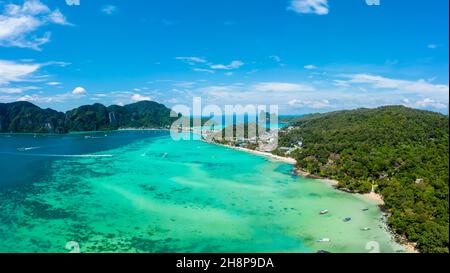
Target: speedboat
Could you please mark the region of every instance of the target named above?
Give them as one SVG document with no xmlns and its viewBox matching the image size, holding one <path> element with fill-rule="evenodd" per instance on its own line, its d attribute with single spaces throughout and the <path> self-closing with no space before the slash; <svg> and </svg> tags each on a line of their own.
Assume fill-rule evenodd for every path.
<svg viewBox="0 0 450 273">
<path fill-rule="evenodd" d="M 363 208 L 362 211 L 368 211 L 370 209 L 366 208 Z"/>
<path fill-rule="evenodd" d="M 39 147 L 27 147 L 25 148 L 17 148 L 18 151 L 23 152 L 32 150 L 39 149 Z"/>
<path fill-rule="evenodd" d="M 365 227 L 365 228 L 360 229 L 363 231 L 368 231 L 371 229 L 369 227 Z"/>
<path fill-rule="evenodd" d="M 320 210 L 320 215 L 324 215 L 330 212 L 327 210 L 322 210 L 321 212 Z"/>
<path fill-rule="evenodd" d="M 331 239 L 329 238 L 323 238 L 317 241 L 320 243 L 324 243 L 331 242 Z"/>
<path fill-rule="evenodd" d="M 344 222 L 348 222 L 352 220 L 352 218 L 350 217 L 346 217 L 344 220 Z"/>
</svg>

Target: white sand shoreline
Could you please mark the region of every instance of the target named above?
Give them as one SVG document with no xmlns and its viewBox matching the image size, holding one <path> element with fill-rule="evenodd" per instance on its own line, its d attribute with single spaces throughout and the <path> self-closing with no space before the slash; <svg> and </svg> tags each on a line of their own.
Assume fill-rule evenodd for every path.
<svg viewBox="0 0 450 273">
<path fill-rule="evenodd" d="M 271 153 L 254 150 L 252 150 L 240 147 L 234 147 L 226 145 L 221 145 L 223 146 L 231 149 L 245 152 L 261 156 L 266 157 L 273 160 L 283 162 L 292 165 L 296 165 L 297 163 L 297 161 L 295 159 L 286 157 L 283 157 L 271 154 Z"/>
<path fill-rule="evenodd" d="M 379 206 L 384 205 L 384 200 L 382 196 L 378 194 L 373 191 L 371 193 L 363 194 L 353 193 L 341 190 L 336 187 L 339 182 L 335 180 L 316 176 L 302 170 L 296 168 L 295 173 L 300 176 L 318 180 L 331 186 L 336 190 L 337 190 L 351 194 L 370 202 L 375 202 Z M 256 155 L 265 157 L 273 160 L 282 162 L 296 166 L 297 162 L 295 159 L 274 155 L 270 153 L 252 150 L 240 147 L 234 147 L 227 145 L 206 141 L 207 143 L 214 144 L 225 147 L 235 150 L 250 153 Z M 399 237 L 398 235 L 391 231 L 392 236 L 396 239 L 397 243 L 404 247 L 404 253 L 419 253 L 415 248 L 415 244 L 408 241 L 404 238 Z"/>
<path fill-rule="evenodd" d="M 240 147 L 234 147 L 221 144 L 217 144 L 231 149 L 232 149 L 249 153 L 257 155 L 266 157 L 274 160 L 279 161 L 293 165 L 297 164 L 296 160 L 292 158 L 274 155 L 268 152 L 264 152 L 260 151 L 252 150 Z M 313 179 L 319 180 L 334 187 L 336 187 L 339 182 L 336 180 L 321 177 L 313 175 L 307 172 L 300 170 L 296 168 L 295 173 L 301 176 Z M 377 203 L 377 205 L 384 205 L 383 197 L 379 194 L 372 191 L 371 193 L 361 194 L 344 191 L 345 192 L 356 195 L 368 200 L 373 201 Z M 216 144 L 218 143 L 213 143 Z"/>
</svg>

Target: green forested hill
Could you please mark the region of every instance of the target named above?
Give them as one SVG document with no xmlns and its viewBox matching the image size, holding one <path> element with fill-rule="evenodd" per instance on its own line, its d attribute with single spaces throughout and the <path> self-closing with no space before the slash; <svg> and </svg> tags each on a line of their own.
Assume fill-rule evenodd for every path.
<svg viewBox="0 0 450 273">
<path fill-rule="evenodd" d="M 303 148 L 294 152 L 300 168 L 317 175 L 337 179 L 339 183 L 339 187 L 350 191 L 363 193 L 371 191 L 373 184 L 376 191 L 383 195 L 386 209 L 390 211 L 389 224 L 396 232 L 417 243 L 421 252 L 448 252 L 449 235 L 449 194 L 448 190 L 449 176 L 449 155 L 448 144 L 449 132 L 448 117 L 437 113 L 412 109 L 400 106 L 388 106 L 375 109 L 362 109 L 307 116 L 297 120 L 290 129 L 280 134 L 280 146 L 290 146 L 294 143 L 303 142 Z"/>
<path fill-rule="evenodd" d="M 143 101 L 137 103 L 121 106 L 114 105 L 107 107 L 101 104 L 85 105 L 64 113 L 49 109 L 42 109 L 35 105 L 28 102 L 0 103 L 0 132 L 7 133 L 61 133 L 85 131 L 113 130 L 126 127 L 143 128 L 163 128 L 171 125 L 176 119 L 170 117 L 171 110 L 165 107 L 164 105 L 149 101 Z"/>
<path fill-rule="evenodd" d="M 26 102 L 15 102 L 6 104 L 0 103 L 0 132 L 24 132 L 47 133 L 65 133 L 66 131 L 64 125 L 64 114 L 50 109 L 42 109 L 32 103 Z"/>
<path fill-rule="evenodd" d="M 114 129 L 109 123 L 108 114 L 107 108 L 103 105 L 98 103 L 93 105 L 88 105 L 82 106 L 67 112 L 66 115 L 65 125 L 68 131 L 92 131 Z"/>
</svg>

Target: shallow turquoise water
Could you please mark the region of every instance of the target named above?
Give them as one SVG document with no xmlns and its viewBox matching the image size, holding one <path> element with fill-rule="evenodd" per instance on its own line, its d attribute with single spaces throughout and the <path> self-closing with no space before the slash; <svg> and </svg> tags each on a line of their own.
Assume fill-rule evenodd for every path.
<svg viewBox="0 0 450 273">
<path fill-rule="evenodd" d="M 25 158 L 39 159 L 22 171 L 29 173 L 23 182 L 2 176 L 0 195 L 0 252 L 68 252 L 65 248 L 68 241 L 78 242 L 82 252 L 315 252 L 322 249 L 334 252 L 369 252 L 365 246 L 375 240 L 383 253 L 398 250 L 381 220 L 382 215 L 376 205 L 349 194 L 336 191 L 321 181 L 292 176 L 292 166 L 234 150 L 197 141 L 173 141 L 166 133 L 118 132 L 104 136 L 93 134 L 94 138 L 86 138 L 82 135 L 53 137 L 52 141 L 25 136 L 8 138 L 9 145 L 0 146 L 0 162 L 18 162 Z M 72 157 L 50 157 L 52 142 L 71 149 L 71 154 L 67 149 L 58 155 L 76 155 Z M 17 153 L 16 147 L 31 143 L 35 149 Z M 316 242 L 322 238 L 330 238 L 331 242 L 325 243 Z M 321 216 L 318 211 L 329 209 L 329 214 Z M 343 222 L 344 217 L 353 217 L 351 222 Z M 371 231 L 361 231 L 366 227 L 370 227 Z"/>
</svg>

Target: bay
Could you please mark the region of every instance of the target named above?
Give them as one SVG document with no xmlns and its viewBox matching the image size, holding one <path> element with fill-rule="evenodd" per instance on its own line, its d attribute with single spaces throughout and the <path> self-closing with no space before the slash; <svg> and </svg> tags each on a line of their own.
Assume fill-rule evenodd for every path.
<svg viewBox="0 0 450 273">
<path fill-rule="evenodd" d="M 400 249 L 387 230 L 382 213 L 375 203 L 334 189 L 321 181 L 292 175 L 292 166 L 254 155 L 199 141 L 173 141 L 165 131 L 128 131 L 124 132 L 88 133 L 61 136 L 0 135 L 0 158 L 1 168 L 0 191 L 0 252 L 68 252 L 65 245 L 75 241 L 83 252 L 315 252 L 322 250 L 333 252 L 394 252 Z M 329 214 L 320 215 L 320 210 L 329 209 Z M 318 242 L 327 237 L 330 242 Z M 347 217 L 353 218 L 348 222 L 343 221 Z"/>
</svg>

